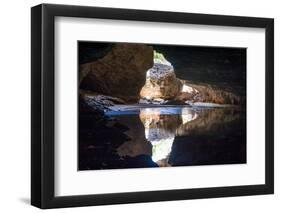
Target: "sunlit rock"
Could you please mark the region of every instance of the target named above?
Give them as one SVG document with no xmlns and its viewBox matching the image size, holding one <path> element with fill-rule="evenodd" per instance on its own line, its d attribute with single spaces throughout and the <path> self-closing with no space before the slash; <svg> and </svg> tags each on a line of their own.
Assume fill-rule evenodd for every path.
<svg viewBox="0 0 281 213">
<path fill-rule="evenodd" d="M 158 98 L 152 99 L 152 97 L 148 96 L 146 97 L 144 99 L 144 97 L 139 100 L 139 104 L 149 104 L 162 105 L 166 104 L 168 101 L 161 98 Z"/>
<path fill-rule="evenodd" d="M 146 81 L 140 93 L 141 98 L 148 100 L 153 100 L 162 99 L 167 100 L 175 98 L 177 96 L 181 89 L 182 85 L 179 79 L 177 79 L 175 74 L 174 69 L 170 62 L 167 61 L 162 54 L 154 52 L 154 63 L 153 67 L 148 70 L 146 76 Z"/>
<path fill-rule="evenodd" d="M 116 104 L 124 104 L 125 102 L 125 101 L 119 98 L 105 95 L 100 94 L 89 91 L 80 90 L 79 93 L 80 105 L 80 111 L 84 109 L 83 105 L 86 106 L 87 106 L 89 112 L 90 111 L 95 111 L 99 110 L 100 111 L 104 111 L 110 107 L 110 106 L 114 106 Z"/>
<path fill-rule="evenodd" d="M 240 96 L 236 94 L 235 93 L 231 87 L 227 88 L 224 84 L 223 87 L 222 87 L 211 84 L 201 83 L 190 83 L 192 82 L 182 80 L 183 84 L 189 86 L 185 87 L 185 91 L 190 91 L 187 93 L 181 93 L 179 99 L 187 101 L 192 103 L 201 102 L 205 102 L 219 104 L 244 105 L 246 100 L 244 96 Z M 188 87 L 190 87 L 194 90 L 190 90 Z"/>
<path fill-rule="evenodd" d="M 190 93 L 198 92 L 198 91 L 191 87 L 185 84 L 182 86 L 181 92 L 185 92 Z"/>
<path fill-rule="evenodd" d="M 154 66 L 147 71 L 145 84 L 142 89 L 140 93 L 141 98 L 138 103 L 145 104 L 157 104 L 162 105 L 167 104 L 180 105 L 184 105 L 186 101 L 189 101 L 199 93 L 196 89 L 186 84 L 181 80 L 177 78 L 175 73 L 174 68 L 170 62 L 166 60 L 163 54 L 154 51 Z"/>
</svg>

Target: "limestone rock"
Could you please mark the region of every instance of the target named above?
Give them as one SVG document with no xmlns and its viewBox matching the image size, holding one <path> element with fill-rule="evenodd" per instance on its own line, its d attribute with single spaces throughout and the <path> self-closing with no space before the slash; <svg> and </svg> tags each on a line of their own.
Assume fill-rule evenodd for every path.
<svg viewBox="0 0 281 213">
<path fill-rule="evenodd" d="M 153 66 L 153 49 L 149 46 L 141 44 L 132 44 L 120 43 L 114 45 L 111 50 L 104 57 L 92 62 L 81 64 L 79 68 L 80 74 L 80 88 L 124 99 L 127 102 L 137 102 L 141 88 L 145 83 L 146 74 L 147 70 Z"/>
<path fill-rule="evenodd" d="M 156 62 L 152 68 L 148 70 L 145 84 L 141 91 L 140 96 L 141 94 L 141 98 L 154 100 L 157 99 L 162 99 L 166 100 L 173 99 L 177 96 L 180 91 L 182 86 L 180 80 L 176 78 L 175 72 L 174 71 L 173 66 L 172 66 L 168 64 L 158 63 Z"/>
<path fill-rule="evenodd" d="M 182 81 L 184 85 L 188 85 L 188 88 L 192 88 L 192 90 L 189 89 L 188 92 L 182 93 L 177 97 L 177 99 L 182 100 L 190 102 L 206 102 L 220 104 L 242 105 L 246 104 L 246 100 L 244 96 L 242 96 L 235 94 L 235 93 L 224 88 L 209 84 L 196 83 L 192 83 L 187 81 Z"/>
<path fill-rule="evenodd" d="M 83 111 L 101 111 L 101 112 L 105 111 L 109 107 L 114 105 L 115 104 L 122 104 L 126 103 L 122 99 L 114 97 L 104 95 L 91 92 L 87 91 L 80 90 L 79 95 L 80 109 Z"/>
</svg>

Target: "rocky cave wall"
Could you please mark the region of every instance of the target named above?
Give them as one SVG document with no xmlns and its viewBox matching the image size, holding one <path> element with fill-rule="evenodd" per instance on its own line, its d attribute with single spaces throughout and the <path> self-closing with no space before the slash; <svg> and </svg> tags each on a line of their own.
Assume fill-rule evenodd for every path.
<svg viewBox="0 0 281 213">
<path fill-rule="evenodd" d="M 151 46 L 136 44 L 117 43 L 117 44 L 100 45 L 96 48 L 92 47 L 93 48 L 80 47 L 80 51 L 86 55 L 80 56 L 79 73 L 80 90 L 82 89 L 100 94 L 121 98 L 128 103 L 133 102 L 137 102 L 139 98 L 139 94 L 142 87 L 145 83 L 146 77 L 146 71 L 153 66 L 153 50 Z M 99 51 L 99 55 L 95 53 Z"/>
<path fill-rule="evenodd" d="M 174 68 L 177 78 L 181 79 L 186 84 L 198 90 L 201 95 L 199 98 L 199 95 L 195 101 L 212 102 L 221 104 L 225 103 L 230 104 L 240 104 L 244 105 L 246 101 L 246 48 L 226 48 L 204 47 L 173 46 L 165 45 L 153 45 L 153 49 L 162 53 L 167 60 L 171 62 Z"/>
<path fill-rule="evenodd" d="M 116 102 L 137 103 L 140 97 L 140 93 L 146 81 L 146 74 L 147 70 L 153 67 L 153 49 L 163 54 L 167 60 L 171 62 L 174 70 L 175 74 L 169 76 L 171 81 L 167 81 L 164 87 L 169 87 L 169 82 L 171 88 L 165 91 L 175 91 L 175 81 L 178 93 L 175 99 L 189 99 L 193 101 L 220 103 L 221 104 L 244 104 L 246 100 L 246 50 L 237 48 L 217 48 L 195 47 L 160 45 L 128 44 L 124 43 L 98 43 L 80 42 L 79 47 L 79 73 L 80 89 L 88 93 L 111 96 L 121 98 Z M 185 84 L 196 90 L 188 95 L 180 93 L 180 88 Z"/>
</svg>

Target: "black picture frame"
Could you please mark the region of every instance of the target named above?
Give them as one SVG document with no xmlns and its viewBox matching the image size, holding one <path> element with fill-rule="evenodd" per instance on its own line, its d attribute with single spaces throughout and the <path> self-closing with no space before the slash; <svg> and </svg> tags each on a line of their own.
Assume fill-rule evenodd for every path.
<svg viewBox="0 0 281 213">
<path fill-rule="evenodd" d="M 204 198 L 214 198 L 219 197 L 270 194 L 274 193 L 274 20 L 270 18 L 263 18 L 217 15 L 154 11 L 141 10 L 119 9 L 97 7 L 75 6 L 46 4 L 42 4 L 31 8 L 31 100 L 31 191 L 31 204 L 37 207 L 45 209 L 50 208 L 69 207 L 127 203 L 162 201 Z M 54 154 L 55 110 L 54 106 L 55 102 L 54 97 L 55 93 L 54 76 L 54 21 L 57 16 L 107 19 L 175 23 L 226 26 L 248 27 L 255 28 L 264 28 L 266 33 L 265 64 L 266 105 L 265 152 L 265 184 L 257 185 L 235 186 L 216 187 L 212 188 L 184 189 L 157 191 L 153 191 L 122 193 L 103 194 L 71 196 L 64 196 L 56 197 L 54 194 L 55 185 Z"/>
</svg>

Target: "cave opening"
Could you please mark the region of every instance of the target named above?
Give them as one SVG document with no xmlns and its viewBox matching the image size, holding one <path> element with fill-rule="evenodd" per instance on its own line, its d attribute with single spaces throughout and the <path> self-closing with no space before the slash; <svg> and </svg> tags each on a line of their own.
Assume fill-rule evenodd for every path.
<svg viewBox="0 0 281 213">
<path fill-rule="evenodd" d="M 171 62 L 168 61 L 162 53 L 155 50 L 153 50 L 153 66 L 147 70 L 146 75 L 145 85 L 141 88 L 140 95 L 139 104 L 150 104 L 169 105 L 173 104 L 180 105 L 187 105 L 193 102 L 195 97 L 200 95 L 199 91 L 192 87 L 187 84 L 184 80 L 177 78 L 174 68 Z"/>
<path fill-rule="evenodd" d="M 179 105 L 190 105 L 194 96 L 200 94 L 197 90 L 185 84 L 183 80 L 177 78 L 172 63 L 168 61 L 162 53 L 155 50 L 153 50 L 153 65 L 146 73 L 146 81 L 140 92 L 140 98 L 138 102 L 139 104 L 143 104 L 147 106 L 151 106 L 151 108 L 147 108 L 141 109 L 139 115 L 145 129 L 145 138 L 152 144 L 152 160 L 158 165 L 162 167 L 171 166 L 169 162 L 169 157 L 172 150 L 172 146 L 177 133 L 177 127 L 187 125 L 187 123 L 197 118 L 198 114 L 194 111 L 190 109 L 182 108 L 179 113 L 166 112 L 161 108 L 155 108 L 155 105 L 164 105 L 168 106 Z"/>
</svg>

